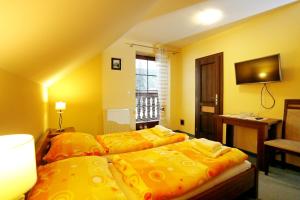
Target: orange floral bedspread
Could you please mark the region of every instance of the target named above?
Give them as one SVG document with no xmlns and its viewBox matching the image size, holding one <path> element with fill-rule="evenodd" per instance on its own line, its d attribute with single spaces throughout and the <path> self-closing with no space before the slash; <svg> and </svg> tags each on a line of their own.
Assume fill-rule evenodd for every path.
<svg viewBox="0 0 300 200">
<path fill-rule="evenodd" d="M 187 135 L 182 133 L 166 132 L 161 132 L 152 127 L 151 129 L 146 129 L 138 131 L 124 132 L 99 135 L 96 136 L 97 141 L 104 147 L 106 152 L 110 154 L 126 153 L 129 152 L 142 150 L 151 148 L 183 141 L 189 138 Z"/>
<path fill-rule="evenodd" d="M 138 133 L 133 131 L 131 132 L 126 132 L 107 134 L 101 135 L 97 135 L 96 138 L 99 143 L 106 149 L 109 154 L 114 154 L 128 152 L 141 150 L 151 148 L 153 147 L 153 144 L 149 141 L 143 137 Z"/>
<path fill-rule="evenodd" d="M 183 133 L 169 132 L 166 133 L 157 131 L 155 128 L 150 128 L 152 129 L 145 129 L 137 131 L 143 137 L 152 143 L 154 147 L 158 147 L 164 145 L 175 143 L 187 140 L 188 138 L 188 136 L 187 135 Z"/>
<path fill-rule="evenodd" d="M 239 150 L 235 148 L 230 148 L 224 154 L 219 156 L 220 157 L 213 158 L 208 156 L 200 151 L 199 152 L 199 148 L 195 147 L 195 140 L 188 140 L 190 141 L 186 141 L 174 144 L 167 145 L 166 148 L 170 150 L 175 150 L 180 152 L 191 159 L 207 166 L 208 168 L 207 172 L 210 177 L 213 177 L 218 175 L 224 171 L 236 165 L 241 163 L 248 158 L 247 154 L 246 154 Z"/>
<path fill-rule="evenodd" d="M 124 193 L 120 190 L 109 169 L 107 161 L 105 158 L 97 156 L 83 156 L 81 157 L 75 157 L 53 162 L 38 168 L 38 181 L 30 192 L 27 198 L 29 200 L 94 200 L 98 199 L 105 200 L 125 200 L 127 199 Z"/>
<path fill-rule="evenodd" d="M 228 150 L 223 154 L 216 158 L 211 158 L 196 149 L 192 141 L 187 141 L 142 151 L 109 156 L 115 168 L 123 175 L 123 181 L 144 199 L 170 199 L 182 195 L 206 182 L 229 168 L 239 164 L 247 159 L 247 155 L 237 149 L 232 148 Z"/>
</svg>

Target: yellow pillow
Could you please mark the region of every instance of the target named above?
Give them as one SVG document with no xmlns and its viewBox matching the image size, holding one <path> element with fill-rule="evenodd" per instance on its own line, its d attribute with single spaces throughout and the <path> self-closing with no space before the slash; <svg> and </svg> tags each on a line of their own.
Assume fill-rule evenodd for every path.
<svg viewBox="0 0 300 200">
<path fill-rule="evenodd" d="M 98 199 L 105 200 L 113 200 L 117 199 L 120 200 L 127 199 L 123 192 L 119 188 L 112 176 L 111 172 L 109 170 L 107 161 L 105 158 L 96 156 L 84 156 L 82 157 L 76 157 L 54 162 L 38 168 L 38 180 L 36 184 L 29 193 L 28 200 L 59 200 L 57 199 L 90 200 Z"/>
<path fill-rule="evenodd" d="M 48 153 L 47 154 L 43 159 L 48 162 L 51 162 L 67 158 L 76 156 L 93 155 L 102 155 L 106 154 L 105 150 L 95 139 L 91 134 L 76 132 L 66 132 L 68 133 L 63 133 L 51 139 L 51 146 Z"/>
</svg>

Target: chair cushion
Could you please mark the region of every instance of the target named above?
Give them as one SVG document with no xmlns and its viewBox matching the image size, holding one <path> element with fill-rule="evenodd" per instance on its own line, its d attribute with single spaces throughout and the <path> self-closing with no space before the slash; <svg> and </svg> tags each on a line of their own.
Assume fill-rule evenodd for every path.
<svg viewBox="0 0 300 200">
<path fill-rule="evenodd" d="M 264 144 L 270 146 L 286 150 L 298 153 L 300 153 L 300 141 L 297 141 L 285 139 L 277 139 L 273 140 L 265 141 Z"/>
</svg>

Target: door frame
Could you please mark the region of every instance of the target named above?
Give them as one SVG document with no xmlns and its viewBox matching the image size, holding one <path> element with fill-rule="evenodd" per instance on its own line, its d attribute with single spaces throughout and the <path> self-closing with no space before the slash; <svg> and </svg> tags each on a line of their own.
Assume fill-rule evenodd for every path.
<svg viewBox="0 0 300 200">
<path fill-rule="evenodd" d="M 200 107 L 201 105 L 199 103 L 201 91 L 200 93 L 201 84 L 200 77 L 201 77 L 200 72 L 200 64 L 201 60 L 208 59 L 212 56 L 218 56 L 220 60 L 219 61 L 219 67 L 218 69 L 219 73 L 217 73 L 217 77 L 219 80 L 219 87 L 217 88 L 218 100 L 218 107 L 216 115 L 217 114 L 223 114 L 223 106 L 224 98 L 223 94 L 224 86 L 224 64 L 223 59 L 224 57 L 222 52 L 214 54 L 213 54 L 203 57 L 195 59 L 195 137 L 198 138 L 200 137 L 199 128 L 199 123 L 198 123 L 200 116 Z M 215 127 L 215 131 L 217 130 Z"/>
</svg>

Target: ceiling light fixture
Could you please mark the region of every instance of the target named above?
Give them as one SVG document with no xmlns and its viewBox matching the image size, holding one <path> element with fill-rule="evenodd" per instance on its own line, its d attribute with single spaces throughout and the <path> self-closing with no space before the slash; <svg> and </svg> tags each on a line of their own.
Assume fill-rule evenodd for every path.
<svg viewBox="0 0 300 200">
<path fill-rule="evenodd" d="M 196 15 L 196 19 L 197 23 L 204 25 L 210 25 L 217 22 L 218 21 L 223 17 L 223 14 L 221 10 L 217 9 L 207 9 L 200 12 Z"/>
</svg>

